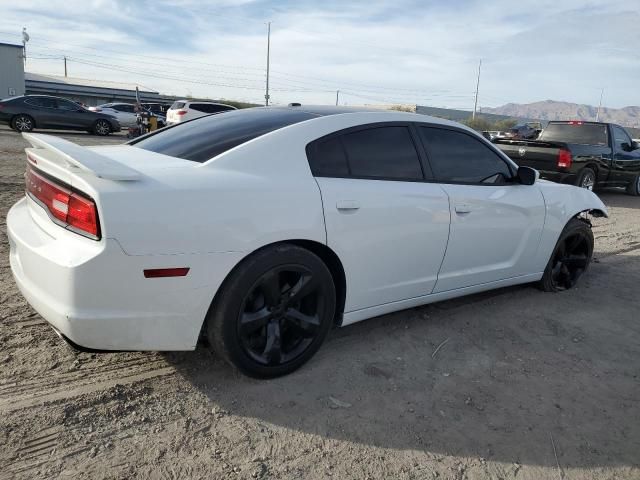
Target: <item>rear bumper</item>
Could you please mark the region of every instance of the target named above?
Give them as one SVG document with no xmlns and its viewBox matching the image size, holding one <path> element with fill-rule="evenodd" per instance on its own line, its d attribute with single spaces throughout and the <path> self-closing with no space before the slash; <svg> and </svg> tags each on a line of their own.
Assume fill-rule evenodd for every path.
<svg viewBox="0 0 640 480">
<path fill-rule="evenodd" d="M 115 239 L 93 241 L 59 228 L 55 239 L 37 223 L 41 220 L 31 211 L 30 200 L 24 198 L 11 208 L 7 217 L 7 230 L 10 246 L 10 264 L 17 286 L 30 305 L 59 332 L 75 344 L 86 349 L 105 350 L 190 350 L 195 348 L 204 318 L 217 288 L 236 261 L 235 256 L 220 254 L 214 258 L 210 255 L 131 256 L 126 254 Z M 143 269 L 175 267 L 189 266 L 193 269 L 184 277 L 146 279 L 143 274 Z M 206 271 L 217 266 L 216 272 Z"/>
</svg>

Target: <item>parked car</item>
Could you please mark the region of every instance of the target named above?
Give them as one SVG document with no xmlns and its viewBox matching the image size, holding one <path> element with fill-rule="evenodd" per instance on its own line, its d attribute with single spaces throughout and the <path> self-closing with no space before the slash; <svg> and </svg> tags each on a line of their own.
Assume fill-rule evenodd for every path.
<svg viewBox="0 0 640 480">
<path fill-rule="evenodd" d="M 529 124 L 525 124 L 521 125 L 518 125 L 510 129 L 505 133 L 503 138 L 522 139 L 535 139 L 538 135 L 540 133 L 541 129 L 535 127 Z"/>
<path fill-rule="evenodd" d="M 507 136 L 505 132 L 501 131 L 483 131 L 482 134 L 486 139 L 492 140 L 496 138 L 506 138 Z"/>
<path fill-rule="evenodd" d="M 85 130 L 98 135 L 107 135 L 121 130 L 120 124 L 115 117 L 104 113 L 91 111 L 72 101 L 60 97 L 41 95 L 27 95 L 14 97 L 0 101 L 0 121 L 7 123 L 15 130 L 23 132 L 29 132 L 35 128 L 42 129 L 58 129 Z"/>
<path fill-rule="evenodd" d="M 141 103 L 142 107 L 149 111 L 153 112 L 155 114 L 159 114 L 165 116 L 167 111 L 172 105 L 172 103 Z"/>
<path fill-rule="evenodd" d="M 147 110 L 153 113 L 156 117 L 158 121 L 158 127 L 162 128 L 167 125 L 166 116 L 168 111 L 172 104 L 158 103 L 142 103 L 142 107 Z"/>
<path fill-rule="evenodd" d="M 104 113 L 116 117 L 121 125 L 121 126 L 126 128 L 133 127 L 137 124 L 136 110 L 134 104 L 126 103 L 107 103 L 93 107 L 89 107 L 89 110 Z"/>
<path fill-rule="evenodd" d="M 33 148 L 27 149 L 26 196 L 11 208 L 6 221 L 13 275 L 24 297 L 60 334 L 77 346 L 105 350 L 194 350 L 200 337 L 206 337 L 213 349 L 244 373 L 258 378 L 288 374 L 311 358 L 334 325 L 345 325 L 394 311 L 510 285 L 537 282 L 546 292 L 570 289 L 588 267 L 593 251 L 593 233 L 583 215 L 607 216 L 606 208 L 596 195 L 584 189 L 537 180 L 536 170 L 517 166 L 497 148 L 469 128 L 450 121 L 411 113 L 357 110 L 335 107 L 269 107 L 240 110 L 209 116 L 146 135 L 126 145 L 83 147 L 54 136 L 23 134 Z"/>
<path fill-rule="evenodd" d="M 640 143 L 633 141 L 624 128 L 614 124 L 578 121 L 551 121 L 535 141 L 515 140 L 493 140 L 512 160 L 522 166 L 528 166 L 539 170 L 542 177 L 556 182 L 573 184 L 591 190 L 602 187 L 624 187 L 630 195 L 640 195 Z"/>
<path fill-rule="evenodd" d="M 167 124 L 171 125 L 189 120 L 211 114 L 235 110 L 235 107 L 228 105 L 218 103 L 182 100 L 173 103 L 167 112 Z"/>
</svg>

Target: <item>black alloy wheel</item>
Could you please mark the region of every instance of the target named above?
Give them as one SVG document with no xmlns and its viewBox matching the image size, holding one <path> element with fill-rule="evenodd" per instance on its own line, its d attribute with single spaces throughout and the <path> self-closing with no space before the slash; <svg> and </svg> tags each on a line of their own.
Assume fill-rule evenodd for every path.
<svg viewBox="0 0 640 480">
<path fill-rule="evenodd" d="M 333 324 L 336 305 L 336 294 L 332 274 L 322 260 L 312 252 L 301 247 L 285 243 L 267 247 L 251 255 L 240 263 L 231 273 L 220 288 L 211 306 L 205 322 L 206 334 L 213 351 L 247 375 L 258 378 L 272 378 L 292 372 L 311 358 L 319 348 Z"/>
<path fill-rule="evenodd" d="M 586 222 L 574 218 L 566 226 L 558 241 L 541 281 L 541 286 L 544 291 L 558 292 L 573 288 L 582 274 L 586 271 L 592 258 L 594 241 L 591 228 Z"/>
<path fill-rule="evenodd" d="M 319 312 L 323 310 L 324 295 L 318 280 L 309 269 L 301 265 L 285 265 L 273 269 L 264 274 L 245 297 L 238 321 L 238 336 L 245 352 L 257 363 L 270 366 L 281 365 L 296 359 L 308 348 L 318 333 L 321 323 Z"/>
</svg>

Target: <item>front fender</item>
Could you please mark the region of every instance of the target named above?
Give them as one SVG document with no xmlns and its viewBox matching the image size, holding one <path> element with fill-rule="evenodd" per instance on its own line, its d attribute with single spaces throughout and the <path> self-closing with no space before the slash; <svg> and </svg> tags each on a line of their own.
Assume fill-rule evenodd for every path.
<svg viewBox="0 0 640 480">
<path fill-rule="evenodd" d="M 571 218 L 584 212 L 588 213 L 596 217 L 608 217 L 607 208 L 597 195 L 591 191 L 583 188 L 540 180 L 536 184 L 540 190 L 544 199 L 546 212 L 544 229 L 538 251 L 537 266 L 543 271 L 562 231 Z"/>
</svg>

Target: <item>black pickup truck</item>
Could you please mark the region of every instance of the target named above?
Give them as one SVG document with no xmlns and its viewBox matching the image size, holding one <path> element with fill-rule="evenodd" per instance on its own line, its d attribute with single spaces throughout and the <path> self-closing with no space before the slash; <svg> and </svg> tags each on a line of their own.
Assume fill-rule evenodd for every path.
<svg viewBox="0 0 640 480">
<path fill-rule="evenodd" d="M 568 183 L 592 190 L 603 187 L 625 187 L 630 195 L 640 195 L 640 144 L 634 142 L 626 131 L 620 126 L 608 123 L 573 121 L 551 121 L 536 140 L 521 140 L 493 139 L 494 143 L 519 165 L 535 168 L 539 171 L 542 178 L 562 183 Z"/>
</svg>

